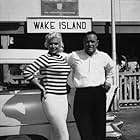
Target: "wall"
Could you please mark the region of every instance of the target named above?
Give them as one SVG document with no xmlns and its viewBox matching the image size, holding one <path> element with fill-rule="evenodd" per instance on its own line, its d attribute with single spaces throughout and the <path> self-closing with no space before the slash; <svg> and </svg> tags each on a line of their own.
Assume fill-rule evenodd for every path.
<svg viewBox="0 0 140 140">
<path fill-rule="evenodd" d="M 41 0 L 0 0 L 0 21 L 26 21 L 26 17 L 29 16 L 41 16 Z M 93 20 L 96 21 L 106 21 L 110 20 L 110 0 L 79 0 L 79 16 L 88 17 L 93 17 Z"/>
<path fill-rule="evenodd" d="M 31 16 L 41 16 L 41 0 L 0 0 L 0 21 L 26 21 L 26 17 Z M 111 0 L 79 0 L 79 16 L 84 17 L 92 17 L 93 19 L 93 21 L 111 21 L 111 12 L 110 14 L 111 8 Z M 116 4 L 115 3 L 116 9 L 115 7 L 116 13 L 116 20 L 119 21 L 140 21 L 140 0 L 115 0 Z"/>
<path fill-rule="evenodd" d="M 26 21 L 26 17 L 31 16 L 41 16 L 41 0 L 0 0 L 0 21 Z M 92 17 L 93 19 L 93 21 L 111 21 L 111 12 L 110 14 L 111 8 L 110 9 L 111 4 L 111 0 L 79 0 L 79 16 L 84 17 Z M 140 0 L 118 0 L 114 1 L 116 2 L 116 20 L 119 21 L 140 21 Z"/>
<path fill-rule="evenodd" d="M 40 0 L 0 0 L 0 21 L 26 21 L 26 17 L 29 16 L 40 16 L 41 14 L 41 6 L 40 8 L 41 3 Z"/>
<path fill-rule="evenodd" d="M 26 21 L 26 17 L 29 16 L 41 16 L 41 0 L 0 0 L 0 21 Z M 93 17 L 93 20 L 96 21 L 106 21 L 110 20 L 110 0 L 79 0 L 79 16 L 88 17 Z"/>
<path fill-rule="evenodd" d="M 140 13 L 139 15 L 140 11 L 140 0 L 115 0 L 116 4 L 115 3 L 116 7 L 116 19 L 119 21 L 126 21 L 128 22 L 132 21 L 136 22 L 140 21 Z"/>
</svg>

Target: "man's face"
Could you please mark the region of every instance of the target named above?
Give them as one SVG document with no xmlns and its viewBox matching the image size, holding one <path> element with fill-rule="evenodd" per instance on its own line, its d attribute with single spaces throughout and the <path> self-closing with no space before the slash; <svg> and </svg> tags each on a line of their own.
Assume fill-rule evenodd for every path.
<svg viewBox="0 0 140 140">
<path fill-rule="evenodd" d="M 90 34 L 86 36 L 84 40 L 84 48 L 86 53 L 91 56 L 92 55 L 93 55 L 97 48 L 98 44 L 97 36 L 94 34 Z"/>
</svg>

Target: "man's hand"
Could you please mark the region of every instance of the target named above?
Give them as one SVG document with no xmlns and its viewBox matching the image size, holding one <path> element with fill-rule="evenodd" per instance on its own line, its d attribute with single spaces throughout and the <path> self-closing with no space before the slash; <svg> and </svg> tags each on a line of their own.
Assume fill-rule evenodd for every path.
<svg viewBox="0 0 140 140">
<path fill-rule="evenodd" d="M 66 85 L 67 89 L 67 94 L 69 94 L 71 89 L 71 88 L 68 84 Z"/>
<path fill-rule="evenodd" d="M 103 86 L 105 90 L 105 92 L 108 92 L 111 87 L 111 85 L 112 84 L 108 83 L 105 82 Z"/>
</svg>

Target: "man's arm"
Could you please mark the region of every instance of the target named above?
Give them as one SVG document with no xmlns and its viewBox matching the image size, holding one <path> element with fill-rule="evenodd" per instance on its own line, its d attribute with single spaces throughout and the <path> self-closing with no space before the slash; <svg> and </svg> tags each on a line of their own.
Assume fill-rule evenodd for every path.
<svg viewBox="0 0 140 140">
<path fill-rule="evenodd" d="M 109 57 L 111 56 L 107 56 L 106 63 L 107 61 L 105 68 L 105 77 L 106 75 L 105 80 L 106 78 L 104 86 L 106 91 L 108 91 L 113 83 L 114 75 L 114 67 L 115 69 L 114 65 L 115 67 L 113 60 Z"/>
</svg>

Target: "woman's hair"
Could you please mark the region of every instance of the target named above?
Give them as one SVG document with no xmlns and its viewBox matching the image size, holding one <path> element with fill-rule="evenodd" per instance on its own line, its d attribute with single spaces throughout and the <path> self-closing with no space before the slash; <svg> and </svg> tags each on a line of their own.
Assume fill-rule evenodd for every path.
<svg viewBox="0 0 140 140">
<path fill-rule="evenodd" d="M 53 33 L 50 33 L 46 35 L 45 36 L 45 43 L 44 44 L 45 48 L 49 48 L 48 47 L 49 44 L 48 44 L 50 40 L 54 38 L 58 38 L 60 41 L 60 45 L 63 50 L 64 48 L 64 46 L 61 33 L 55 32 L 51 32 Z"/>
</svg>

